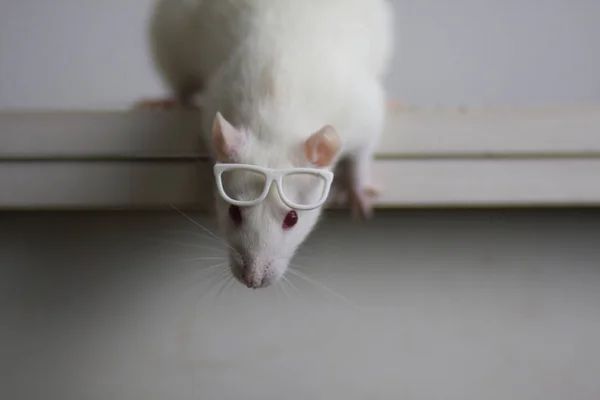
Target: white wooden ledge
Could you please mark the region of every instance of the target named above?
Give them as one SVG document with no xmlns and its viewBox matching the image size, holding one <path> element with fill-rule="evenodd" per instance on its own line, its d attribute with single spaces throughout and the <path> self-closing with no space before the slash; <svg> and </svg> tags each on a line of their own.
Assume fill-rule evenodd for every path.
<svg viewBox="0 0 600 400">
<path fill-rule="evenodd" d="M 540 109 L 438 110 L 390 109 L 387 128 L 378 151 L 374 169 L 383 192 L 378 202 L 378 207 L 600 205 L 600 105 L 568 108 Z M 50 111 L 0 111 L 0 209 L 43 209 L 162 208 L 174 204 L 181 207 L 210 208 L 212 203 L 211 175 L 197 130 L 198 117 L 195 113 L 135 111 L 78 112 Z"/>
</svg>

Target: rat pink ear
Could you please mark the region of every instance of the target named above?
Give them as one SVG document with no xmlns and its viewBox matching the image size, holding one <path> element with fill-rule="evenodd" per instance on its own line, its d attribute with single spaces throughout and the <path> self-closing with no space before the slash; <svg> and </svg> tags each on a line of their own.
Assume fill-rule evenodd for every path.
<svg viewBox="0 0 600 400">
<path fill-rule="evenodd" d="M 213 144 L 217 152 L 218 160 L 222 162 L 233 159 L 240 150 L 243 145 L 245 137 L 241 131 L 236 128 L 224 118 L 220 112 L 217 112 L 213 122 L 212 132 Z"/>
<path fill-rule="evenodd" d="M 316 167 L 326 167 L 331 165 L 334 161 L 341 149 L 341 140 L 336 130 L 330 125 L 326 125 L 310 136 L 304 143 L 304 154 L 307 160 Z"/>
</svg>

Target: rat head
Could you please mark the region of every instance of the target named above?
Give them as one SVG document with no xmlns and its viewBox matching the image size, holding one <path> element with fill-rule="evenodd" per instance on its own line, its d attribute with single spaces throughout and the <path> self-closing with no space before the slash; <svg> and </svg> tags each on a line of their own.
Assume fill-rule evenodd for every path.
<svg viewBox="0 0 600 400">
<path fill-rule="evenodd" d="M 213 124 L 213 143 L 219 161 L 229 168 L 217 173 L 217 186 L 221 192 L 216 196 L 216 207 L 221 233 L 229 246 L 229 263 L 232 274 L 243 284 L 253 289 L 266 287 L 279 280 L 287 270 L 291 258 L 316 224 L 322 211 L 322 203 L 328 191 L 332 176 L 330 171 L 341 149 L 340 138 L 331 126 L 325 126 L 309 135 L 308 139 L 281 147 L 281 143 L 265 143 L 246 131 L 230 124 L 221 114 L 217 114 Z M 293 172 L 299 168 L 309 168 L 315 173 Z"/>
</svg>

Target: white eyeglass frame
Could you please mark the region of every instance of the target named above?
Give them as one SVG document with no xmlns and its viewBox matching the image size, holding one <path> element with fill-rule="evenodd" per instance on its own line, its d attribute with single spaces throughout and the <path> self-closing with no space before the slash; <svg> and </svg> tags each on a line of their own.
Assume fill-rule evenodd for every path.
<svg viewBox="0 0 600 400">
<path fill-rule="evenodd" d="M 277 169 L 269 168 L 248 164 L 224 163 L 216 163 L 213 168 L 215 178 L 218 191 L 222 198 L 227 202 L 233 205 L 245 207 L 255 205 L 261 203 L 267 196 L 274 181 L 275 182 L 279 195 L 284 204 L 292 209 L 301 210 L 313 210 L 323 205 L 326 201 L 329 195 L 334 176 L 334 173 L 328 170 L 313 168 L 297 168 Z M 232 170 L 244 170 L 257 172 L 265 176 L 265 186 L 261 195 L 256 199 L 247 201 L 233 199 L 226 194 L 221 177 L 223 173 Z M 287 198 L 283 191 L 283 179 L 286 175 L 302 173 L 315 175 L 324 179 L 325 183 L 325 187 L 321 198 L 318 202 L 308 205 L 304 205 L 296 203 Z"/>
</svg>

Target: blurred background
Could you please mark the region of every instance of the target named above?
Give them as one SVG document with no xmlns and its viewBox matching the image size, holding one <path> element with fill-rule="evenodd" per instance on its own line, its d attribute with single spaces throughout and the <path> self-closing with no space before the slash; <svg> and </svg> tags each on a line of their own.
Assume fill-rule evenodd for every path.
<svg viewBox="0 0 600 400">
<path fill-rule="evenodd" d="M 545 0 L 541 2 L 533 0 L 392 0 L 397 15 L 396 55 L 388 86 L 391 97 L 402 97 L 407 104 L 421 106 L 566 105 L 600 101 L 600 53 L 598 49 L 600 5 L 596 0 Z M 2 0 L 0 17 L 0 108 L 127 108 L 133 99 L 161 94 L 163 89 L 149 62 L 146 43 L 146 24 L 152 0 L 107 0 L 100 2 L 68 0 Z"/>
<path fill-rule="evenodd" d="M 114 114 L 88 122 L 92 114 L 63 115 L 78 110 L 125 110 L 142 97 L 161 96 L 165 91 L 149 61 L 145 33 L 152 1 L 2 0 L 0 7 L 0 192 L 0 242 L 0 399 L 252 399 L 555 400 L 599 400 L 600 394 L 600 215 L 596 175 L 600 176 L 597 148 L 600 123 L 592 105 L 600 103 L 600 2 L 593 0 L 396 0 L 396 53 L 388 84 L 389 95 L 417 108 L 555 107 L 556 114 L 546 114 L 534 127 L 545 127 L 553 134 L 539 140 L 539 149 L 569 147 L 569 129 L 553 131 L 564 107 L 586 108 L 586 120 L 576 120 L 579 152 L 539 161 L 513 161 L 532 166 L 538 200 L 557 193 L 584 199 L 585 207 L 531 202 L 521 207 L 453 205 L 397 207 L 389 203 L 368 223 L 353 222 L 345 210 L 329 211 L 294 261 L 294 270 L 281 285 L 254 292 L 231 280 L 222 264 L 225 247 L 176 210 L 151 211 L 110 202 L 112 187 L 122 188 L 117 197 L 126 203 L 135 177 L 145 179 L 155 202 L 175 186 L 198 186 L 195 175 L 157 162 L 145 160 L 130 167 L 130 160 L 81 159 L 108 147 L 107 142 L 139 123 Z M 459 170 L 438 163 L 435 170 L 413 166 L 443 161 L 404 161 L 413 191 L 426 186 L 443 198 L 447 191 L 474 190 L 471 176 L 460 171 L 483 171 L 477 181 L 496 195 L 530 193 L 524 170 L 481 158 Z M 216 229 L 210 210 L 189 210 L 186 215 L 209 230 Z M 99 198 L 111 210 L 70 206 L 69 196 L 91 202 Z M 36 206 L 65 188 L 64 175 L 69 175 L 68 190 L 60 195 L 62 205 Z M 489 126 L 510 138 L 511 114 Z M 65 159 L 44 132 L 63 139 L 70 158 Z M 477 149 L 503 141 L 483 132 Z M 520 125 L 529 149 L 536 150 L 526 125 Z M 59 110 L 41 117 L 34 110 Z M 443 122 L 433 136 L 444 138 Z M 95 128 L 88 141 L 84 127 Z M 108 183 L 125 180 L 125 188 Z M 394 190 L 404 193 L 401 179 Z M 153 184 L 159 176 L 165 186 Z"/>
</svg>

